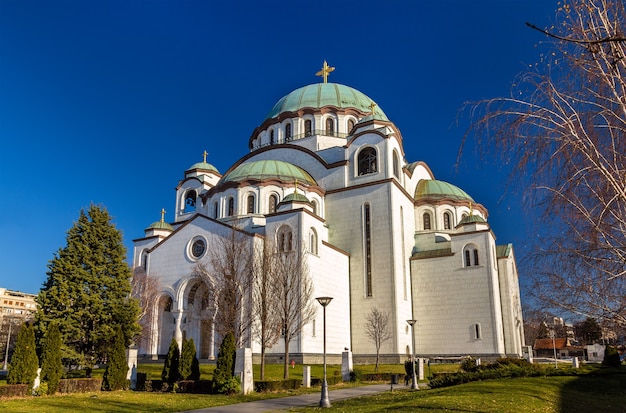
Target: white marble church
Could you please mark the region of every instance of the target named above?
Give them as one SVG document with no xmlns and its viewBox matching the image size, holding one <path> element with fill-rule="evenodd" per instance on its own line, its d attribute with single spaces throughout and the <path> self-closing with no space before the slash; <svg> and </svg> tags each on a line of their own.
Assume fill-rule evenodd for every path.
<svg viewBox="0 0 626 413">
<path fill-rule="evenodd" d="M 277 246 L 279 234 L 291 234 L 295 248 L 307 250 L 306 257 L 316 296 L 334 297 L 326 310 L 327 351 L 331 360 L 349 347 L 356 363 L 372 361 L 377 349 L 365 333 L 366 317 L 374 307 L 389 314 L 392 335 L 381 347 L 381 361 L 402 363 L 411 353 L 413 338 L 407 320 L 415 319 L 414 334 L 416 354 L 421 357 L 449 357 L 471 355 L 482 357 L 522 356 L 523 328 L 518 278 L 512 244 L 498 245 L 487 221 L 488 210 L 459 187 L 436 179 L 426 163 L 406 161 L 401 132 L 372 98 L 351 87 L 326 81 L 333 68 L 323 65 L 320 83 L 304 86 L 279 99 L 248 139 L 249 152 L 222 174 L 205 160 L 190 166 L 176 187 L 175 216 L 172 223 L 158 221 L 146 228 L 144 237 L 134 240 L 134 265 L 159 278 L 162 294 L 155 306 L 151 339 L 139 352 L 147 356 L 166 355 L 171 338 L 193 337 L 202 359 L 215 359 L 221 339 L 214 331 L 207 290 L 192 273 L 197 262 L 207 259 L 216 238 L 235 223 L 248 236 Z M 323 349 L 321 305 L 316 317 L 290 345 L 290 356 L 299 363 L 318 361 Z M 267 352 L 277 360 L 284 352 L 282 340 Z M 254 354 L 260 353 L 260 345 L 251 338 L 247 341 Z"/>
</svg>

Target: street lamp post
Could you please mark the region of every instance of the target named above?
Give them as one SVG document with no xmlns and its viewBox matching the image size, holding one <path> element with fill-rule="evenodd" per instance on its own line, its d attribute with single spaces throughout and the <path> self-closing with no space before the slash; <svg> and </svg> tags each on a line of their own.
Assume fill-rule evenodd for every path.
<svg viewBox="0 0 626 413">
<path fill-rule="evenodd" d="M 418 320 L 412 319 L 411 320 L 407 320 L 407 323 L 411 326 L 412 344 L 411 360 L 412 362 L 412 380 L 411 389 L 418 390 L 419 390 L 417 383 L 415 359 L 415 343 L 414 326 Z"/>
<path fill-rule="evenodd" d="M 328 395 L 327 375 L 326 362 L 326 306 L 330 303 L 333 298 L 331 297 L 317 297 L 316 300 L 322 305 L 323 309 L 323 380 L 321 393 L 321 397 L 319 407 L 326 408 L 330 408 L 331 406 Z"/>
<path fill-rule="evenodd" d="M 9 327 L 7 341 L 3 366 L 3 370 L 7 370 L 8 357 L 10 341 L 11 334 L 11 330 L 12 324 L 10 318 L 9 320 Z"/>
</svg>

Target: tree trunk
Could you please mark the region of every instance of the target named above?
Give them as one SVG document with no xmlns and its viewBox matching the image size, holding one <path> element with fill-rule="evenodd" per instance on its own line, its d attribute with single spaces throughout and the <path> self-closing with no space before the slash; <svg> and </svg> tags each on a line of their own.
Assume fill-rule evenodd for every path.
<svg viewBox="0 0 626 413">
<path fill-rule="evenodd" d="M 284 379 L 289 379 L 289 341 L 286 335 L 285 334 L 284 342 L 285 346 L 284 357 Z"/>
<path fill-rule="evenodd" d="M 260 374 L 260 380 L 264 380 L 265 378 L 265 350 L 266 352 L 265 346 L 262 346 L 261 349 L 261 355 Z"/>
</svg>

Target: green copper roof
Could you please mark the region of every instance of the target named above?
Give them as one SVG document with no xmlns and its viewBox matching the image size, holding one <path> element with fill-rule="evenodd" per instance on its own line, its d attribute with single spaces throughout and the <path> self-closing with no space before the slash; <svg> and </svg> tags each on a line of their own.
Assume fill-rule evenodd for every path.
<svg viewBox="0 0 626 413">
<path fill-rule="evenodd" d="M 294 181 L 303 182 L 312 185 L 317 185 L 316 181 L 304 170 L 294 165 L 287 162 L 274 160 L 263 160 L 243 163 L 227 174 L 222 178 L 221 182 L 236 182 L 248 179 L 256 179 L 261 180 L 274 178 L 285 181 Z"/>
<path fill-rule="evenodd" d="M 481 216 L 472 214 L 465 217 L 461 220 L 457 226 L 458 226 L 471 223 L 486 223 L 486 222 Z"/>
<path fill-rule="evenodd" d="M 496 254 L 498 258 L 504 257 L 508 257 L 511 253 L 512 245 L 510 242 L 509 244 L 501 245 L 497 245 L 496 248 Z"/>
<path fill-rule="evenodd" d="M 370 113 L 373 100 L 361 92 L 348 86 L 334 83 L 316 83 L 295 90 L 280 99 L 271 110 L 266 117 L 266 119 L 273 118 L 284 112 L 294 112 L 304 108 L 313 108 L 318 109 L 327 106 L 334 106 L 340 108 L 355 108 L 366 113 Z M 374 113 L 384 120 L 389 120 L 380 107 L 375 106 Z"/>
<path fill-rule="evenodd" d="M 153 229 L 158 229 L 165 230 L 174 231 L 173 227 L 168 223 L 161 221 L 156 221 L 146 228 L 146 230 Z"/>
<path fill-rule="evenodd" d="M 219 171 L 212 165 L 206 162 L 199 162 L 192 165 L 192 166 L 187 169 L 187 171 L 189 171 L 197 169 L 209 170 L 214 171 L 219 173 Z"/>
<path fill-rule="evenodd" d="M 309 199 L 304 195 L 300 193 L 293 193 L 288 195 L 280 202 L 284 203 L 289 202 L 299 202 L 310 203 Z"/>
<path fill-rule="evenodd" d="M 465 200 L 474 202 L 472 198 L 464 191 L 456 186 L 443 181 L 435 180 L 421 180 L 418 184 L 415 193 L 415 199 L 426 198 L 442 199 L 446 198 L 460 201 Z"/>
</svg>

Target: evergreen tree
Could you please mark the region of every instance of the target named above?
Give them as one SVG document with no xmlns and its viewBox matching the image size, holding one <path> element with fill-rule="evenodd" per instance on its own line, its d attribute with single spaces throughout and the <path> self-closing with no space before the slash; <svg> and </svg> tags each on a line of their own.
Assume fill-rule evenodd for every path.
<svg viewBox="0 0 626 413">
<path fill-rule="evenodd" d="M 121 328 L 119 325 L 116 330 L 115 339 L 110 348 L 108 355 L 108 363 L 103 377 L 102 386 L 102 390 L 112 391 L 116 390 L 120 390 L 124 388 L 126 384 L 126 379 L 128 371 L 124 341 L 124 336 Z"/>
<path fill-rule="evenodd" d="M 39 367 L 39 363 L 36 352 L 34 330 L 30 324 L 26 324 L 21 328 L 16 341 L 15 348 L 8 371 L 7 380 L 7 384 L 27 384 L 32 387 L 37 376 L 37 371 Z"/>
<path fill-rule="evenodd" d="M 602 366 L 613 367 L 621 367 L 621 362 L 619 354 L 616 348 L 606 344 L 605 349 L 604 358 L 602 362 Z"/>
<path fill-rule="evenodd" d="M 235 339 L 231 331 L 224 338 L 220 346 L 216 363 L 216 367 L 213 373 L 213 388 L 217 390 L 217 392 L 222 393 L 230 392 L 231 384 L 234 378 L 234 372 L 236 352 Z"/>
<path fill-rule="evenodd" d="M 164 382 L 171 384 L 175 383 L 179 377 L 180 356 L 179 347 L 177 342 L 173 337 L 168 352 L 168 353 L 165 361 L 161 377 Z"/>
<path fill-rule="evenodd" d="M 59 384 L 64 372 L 61 355 L 61 338 L 58 326 L 56 323 L 52 323 L 48 329 L 42 346 L 41 375 L 41 380 L 46 382 L 48 387 L 48 394 L 53 394 L 57 391 Z"/>
<path fill-rule="evenodd" d="M 130 298 L 131 287 L 130 283 L 131 271 L 126 262 L 126 252 L 121 233 L 111 222 L 111 218 L 105 208 L 91 205 L 87 212 L 81 210 L 78 220 L 67 233 L 66 246 L 58 250 L 48 265 L 47 279 L 37 298 L 38 310 L 35 315 L 38 338 L 43 338 L 51 322 L 58 322 L 63 344 L 63 358 L 85 366 L 87 377 L 91 377 L 91 369 L 96 362 L 109 352 L 111 343 L 110 337 L 114 336 L 116 327 L 120 326 L 124 336 L 124 347 L 128 346 L 138 331 L 137 317 L 138 309 L 136 301 Z"/>
<path fill-rule="evenodd" d="M 196 356 L 196 351 L 195 344 L 192 338 L 188 340 L 184 340 L 181 353 L 180 364 L 179 373 L 180 371 L 180 378 L 184 380 L 199 380 L 199 365 L 198 360 Z M 198 371 L 198 377 L 196 378 L 194 373 L 194 363 Z"/>
<path fill-rule="evenodd" d="M 195 352 L 194 353 L 191 368 L 191 374 L 188 379 L 191 380 L 200 380 L 200 372 L 199 361 Z M 192 339 L 192 344 L 194 344 L 193 341 Z M 195 345 L 194 346 L 194 350 L 195 350 Z"/>
</svg>

